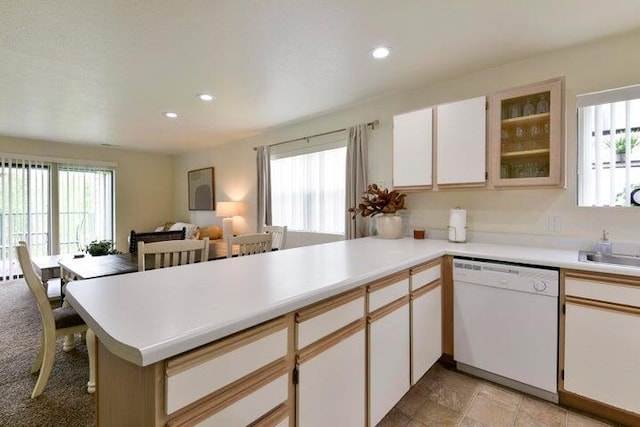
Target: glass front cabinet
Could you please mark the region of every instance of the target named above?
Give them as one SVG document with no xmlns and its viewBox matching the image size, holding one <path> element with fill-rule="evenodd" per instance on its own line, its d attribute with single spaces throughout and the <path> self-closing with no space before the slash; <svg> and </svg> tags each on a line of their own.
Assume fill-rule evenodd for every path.
<svg viewBox="0 0 640 427">
<path fill-rule="evenodd" d="M 551 80 L 493 94 L 491 106 L 491 123 L 489 137 L 490 169 L 490 181 L 493 187 L 526 187 L 530 186 L 551 187 L 561 187 L 565 186 L 564 169 L 564 120 L 562 79 Z"/>
</svg>

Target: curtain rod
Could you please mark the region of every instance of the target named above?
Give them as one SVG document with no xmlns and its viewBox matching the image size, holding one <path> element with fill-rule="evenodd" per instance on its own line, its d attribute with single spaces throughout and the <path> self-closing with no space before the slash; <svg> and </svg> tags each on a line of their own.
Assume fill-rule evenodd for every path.
<svg viewBox="0 0 640 427">
<path fill-rule="evenodd" d="M 270 147 L 276 146 L 297 141 L 318 137 L 340 132 L 348 130 L 345 128 L 330 131 L 307 136 L 293 139 L 272 144 L 268 145 Z M 380 124 L 379 120 L 377 119 L 373 121 L 365 124 L 373 130 L 377 126 Z M 253 147 L 254 151 L 259 147 Z"/>
</svg>

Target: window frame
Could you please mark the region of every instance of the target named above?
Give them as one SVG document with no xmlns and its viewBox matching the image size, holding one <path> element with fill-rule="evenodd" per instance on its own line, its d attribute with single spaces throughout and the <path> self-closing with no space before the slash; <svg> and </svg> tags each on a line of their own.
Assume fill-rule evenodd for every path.
<svg viewBox="0 0 640 427">
<path fill-rule="evenodd" d="M 633 207 L 629 198 L 630 194 L 633 190 L 632 171 L 636 168 L 640 168 L 640 164 L 634 164 L 631 160 L 632 152 L 626 156 L 625 163 L 621 166 L 626 170 L 621 186 L 616 186 L 617 176 L 616 171 L 621 168 L 616 154 L 615 143 L 610 143 L 609 152 L 605 157 L 601 159 L 602 149 L 595 150 L 598 144 L 605 144 L 607 136 L 613 141 L 610 136 L 612 131 L 610 127 L 615 127 L 616 135 L 629 135 L 627 138 L 640 137 L 640 114 L 635 106 L 637 126 L 630 125 L 633 119 L 630 111 L 626 111 L 623 128 L 619 126 L 615 108 L 611 111 L 610 105 L 626 101 L 625 109 L 631 109 L 631 102 L 635 101 L 640 102 L 640 84 L 619 88 L 577 95 L 576 100 L 577 122 L 577 129 L 576 206 L 581 207 Z M 604 113 L 598 118 L 596 111 L 588 111 L 592 108 L 609 108 L 608 128 L 599 128 L 605 125 Z M 585 137 L 584 132 L 589 120 L 586 116 L 587 112 L 595 118 L 593 129 L 590 136 Z M 623 186 L 623 204 L 616 204 L 620 193 L 615 193 Z M 601 196 L 600 189 L 608 179 L 609 187 L 605 194 Z M 592 164 L 593 172 L 588 175 L 587 163 Z M 613 204 L 607 203 L 604 199 L 607 194 L 610 203 L 613 199 Z M 612 161 L 617 164 L 612 172 Z M 586 200 L 593 200 L 592 204 L 587 204 Z M 609 178 L 603 175 L 606 170 Z M 613 124 L 609 123 L 613 120 L 617 121 Z M 594 156 L 592 161 L 590 154 Z M 593 144 L 592 148 L 587 146 Z M 637 169 L 636 174 L 640 173 Z"/>
</svg>

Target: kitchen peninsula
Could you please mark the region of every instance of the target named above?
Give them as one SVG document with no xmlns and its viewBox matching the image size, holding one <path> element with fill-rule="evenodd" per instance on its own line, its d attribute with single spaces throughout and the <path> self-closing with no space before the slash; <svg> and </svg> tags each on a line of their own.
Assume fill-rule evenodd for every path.
<svg viewBox="0 0 640 427">
<path fill-rule="evenodd" d="M 358 423 L 374 425 L 388 404 L 379 402 L 395 398 L 367 389 L 366 384 L 375 384 L 375 378 L 364 379 L 364 375 L 387 375 L 385 364 L 374 358 L 365 364 L 365 357 L 374 357 L 373 331 L 377 321 L 389 328 L 409 328 L 414 301 L 424 294 L 438 296 L 447 275 L 447 265 L 453 255 L 639 277 L 639 269 L 580 263 L 577 251 L 473 243 L 455 244 L 439 240 L 428 240 L 367 238 L 286 250 L 273 253 L 70 283 L 67 298 L 98 337 L 98 420 L 101 425 L 231 425 L 238 415 L 247 417 L 242 423 L 266 426 L 296 425 L 296 417 L 313 416 L 314 409 L 294 396 L 306 396 L 320 406 L 312 384 L 303 380 L 330 367 L 339 371 L 344 354 L 361 358 L 362 370 L 352 369 L 352 360 L 337 378 L 344 377 L 350 387 L 333 387 L 338 396 L 353 396 L 346 402 L 363 414 L 354 416 Z M 406 338 L 392 332 L 387 346 L 409 347 L 409 331 Z M 447 348 L 446 337 L 435 336 L 438 357 Z M 344 351 L 330 351 L 344 345 Z"/>
</svg>

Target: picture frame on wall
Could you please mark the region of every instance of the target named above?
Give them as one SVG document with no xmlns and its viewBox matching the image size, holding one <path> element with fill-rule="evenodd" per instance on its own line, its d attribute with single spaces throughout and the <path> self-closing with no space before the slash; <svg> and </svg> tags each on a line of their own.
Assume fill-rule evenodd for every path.
<svg viewBox="0 0 640 427">
<path fill-rule="evenodd" d="M 199 169 L 188 172 L 188 198 L 189 210 L 194 211 L 213 211 L 215 206 L 215 192 L 214 169 L 213 167 Z"/>
</svg>

